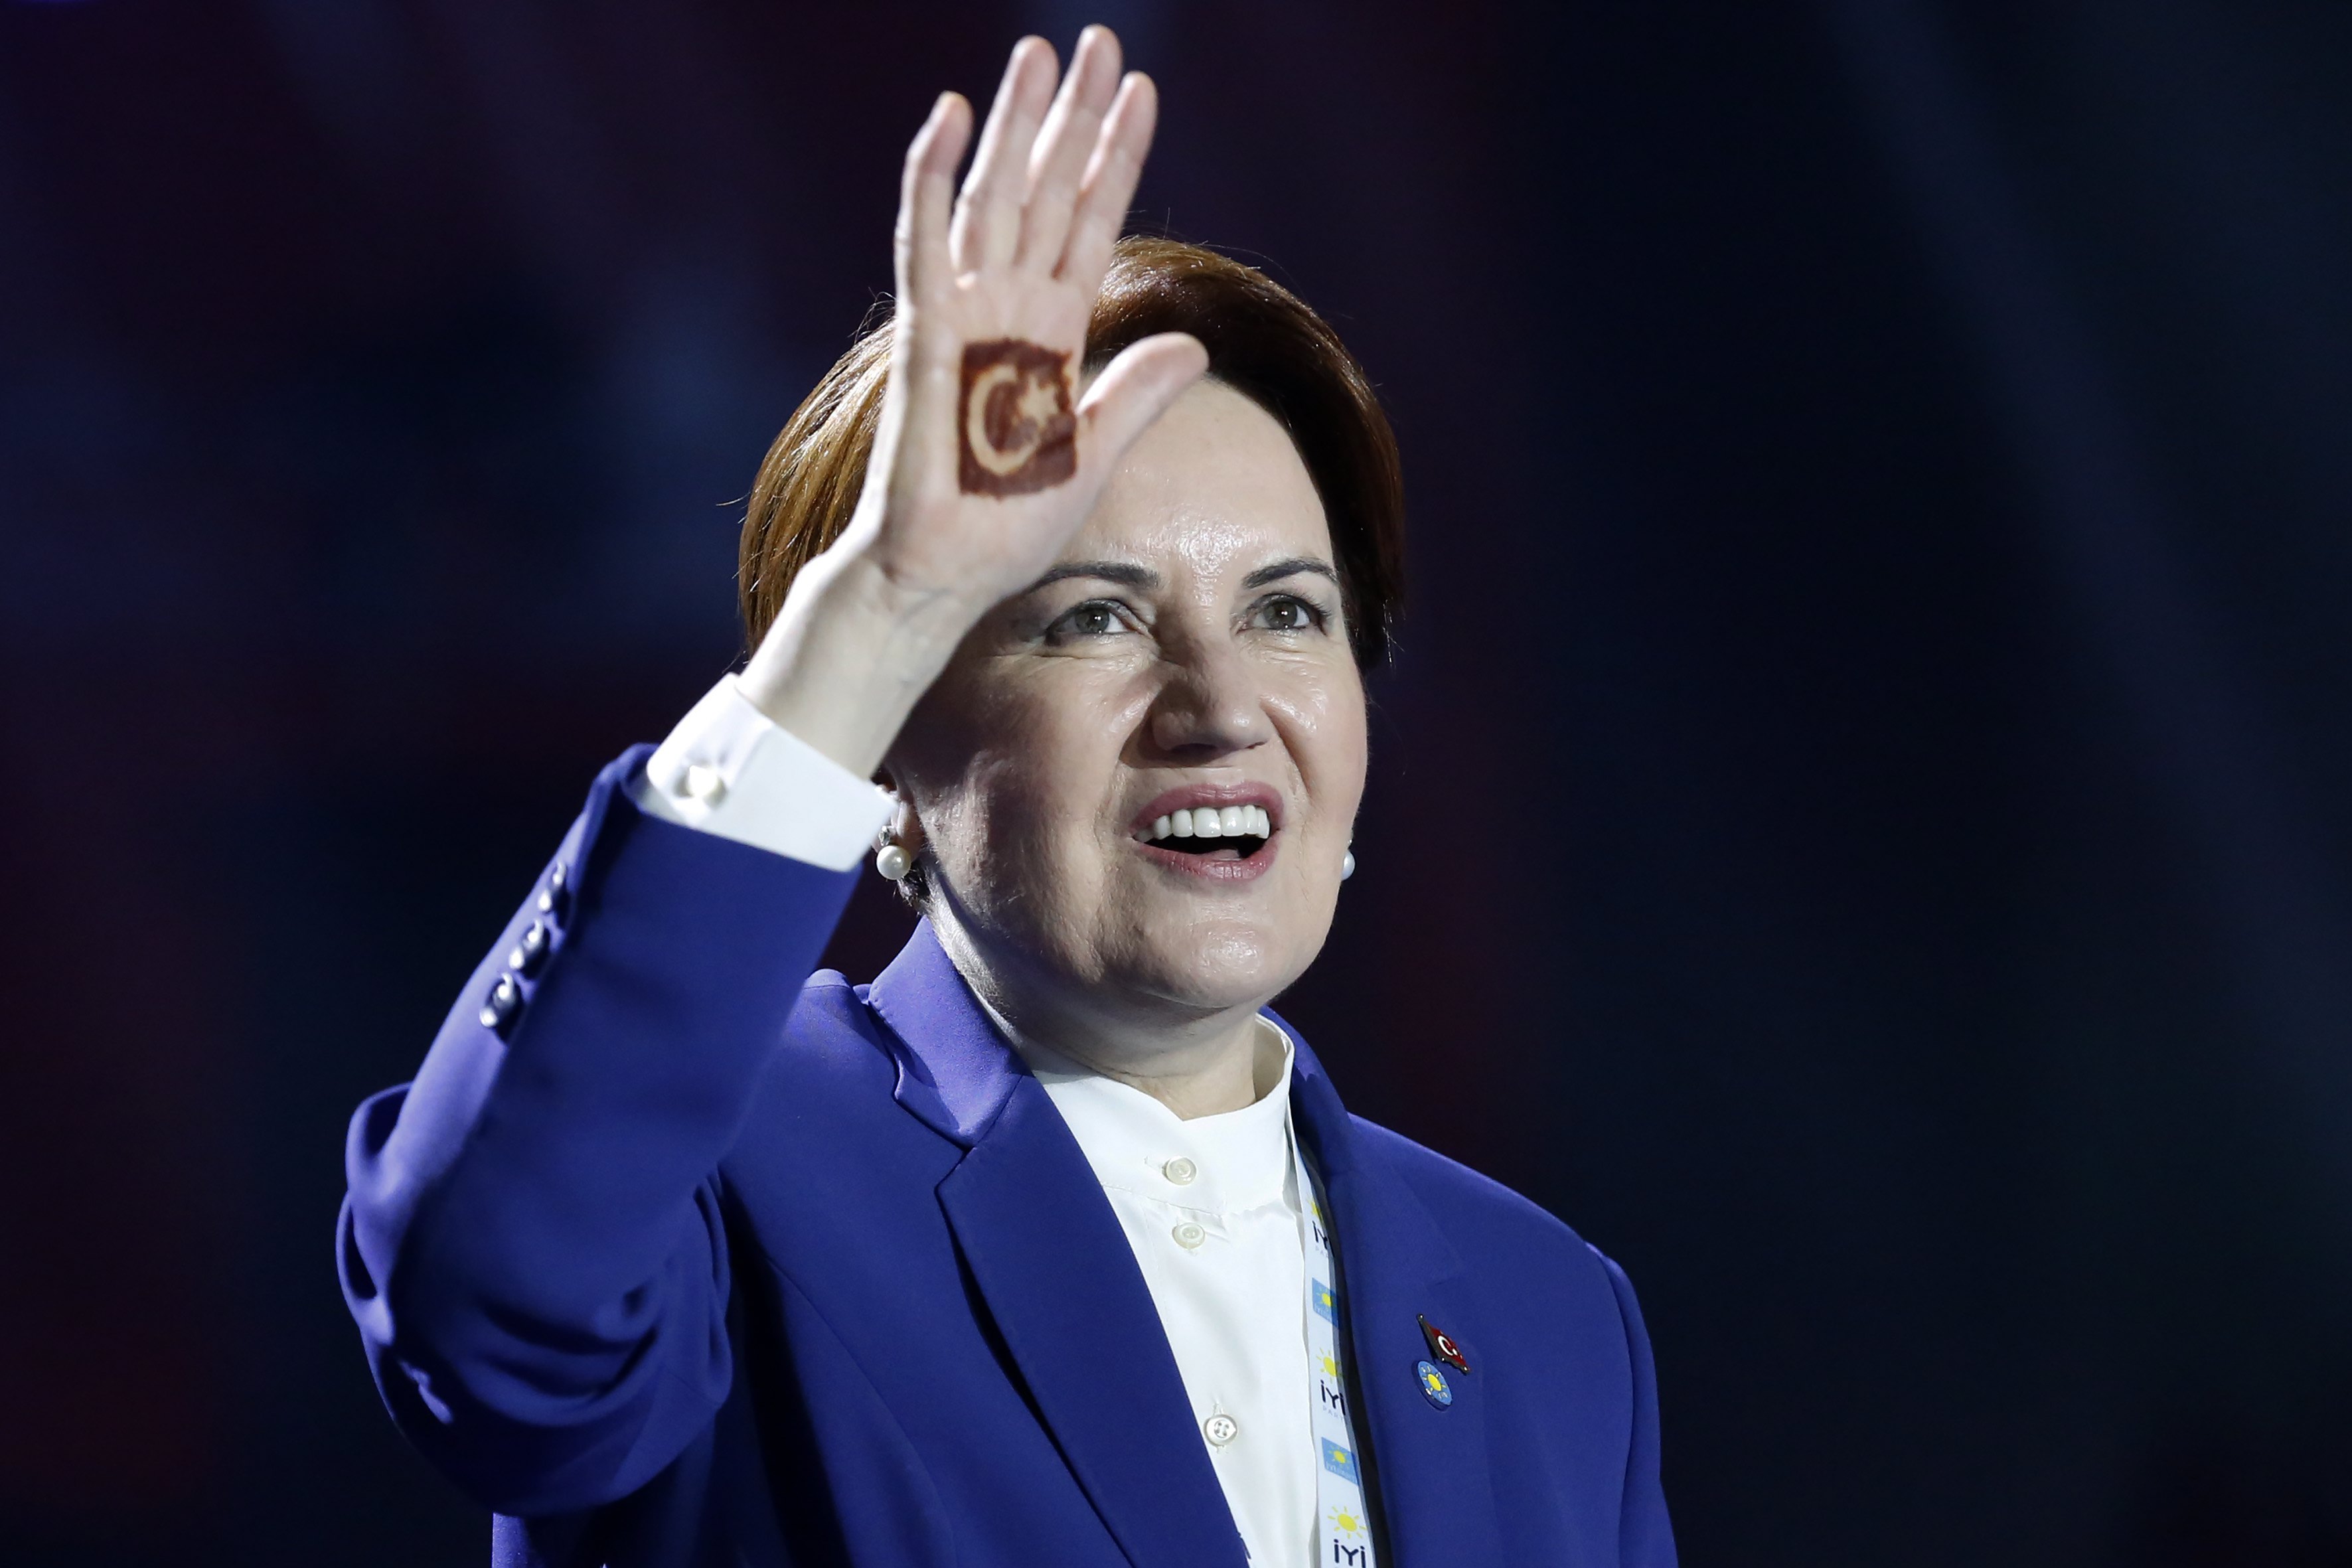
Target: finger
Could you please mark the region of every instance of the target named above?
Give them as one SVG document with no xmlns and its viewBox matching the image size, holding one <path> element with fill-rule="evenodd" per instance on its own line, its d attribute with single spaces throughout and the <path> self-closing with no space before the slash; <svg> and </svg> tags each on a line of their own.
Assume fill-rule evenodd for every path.
<svg viewBox="0 0 2352 1568">
<path fill-rule="evenodd" d="M 1154 132 L 1157 110 L 1156 89 L 1149 76 L 1130 71 L 1124 79 L 1099 132 L 1082 183 L 1066 248 L 1055 275 L 1091 291 L 1098 286 L 1131 202 Z"/>
<path fill-rule="evenodd" d="M 1198 340 L 1186 333 L 1170 332 L 1142 339 L 1119 353 L 1094 382 L 1078 407 L 1083 458 L 1089 465 L 1114 463 L 1185 389 L 1201 378 L 1208 369 L 1208 353 Z"/>
<path fill-rule="evenodd" d="M 1117 38 L 1107 26 L 1091 26 L 1082 33 L 1068 72 L 1038 135 L 1030 159 L 1027 193 L 1014 264 L 1051 272 L 1059 263 L 1067 237 L 1079 183 L 1119 83 L 1120 51 Z"/>
<path fill-rule="evenodd" d="M 894 260 L 899 300 L 919 307 L 936 303 L 949 287 L 955 272 L 949 254 L 949 226 L 952 208 L 954 172 L 970 140 L 972 115 L 970 105 L 959 93 L 942 93 L 908 148 L 903 171 L 901 203 L 894 233 Z"/>
<path fill-rule="evenodd" d="M 1054 89 L 1056 69 L 1055 52 L 1042 38 L 1024 37 L 1014 47 L 980 139 L 978 149 L 957 205 L 950 235 L 950 250 L 959 270 L 970 272 L 1000 267 L 1009 260 L 1018 239 L 1019 208 L 1025 191 L 1028 154 Z"/>
</svg>

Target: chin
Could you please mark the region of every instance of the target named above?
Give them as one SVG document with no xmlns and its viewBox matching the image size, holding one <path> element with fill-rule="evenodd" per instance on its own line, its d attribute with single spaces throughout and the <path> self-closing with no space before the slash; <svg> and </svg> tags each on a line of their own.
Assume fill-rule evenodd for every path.
<svg viewBox="0 0 2352 1568">
<path fill-rule="evenodd" d="M 1163 932 L 1148 932 L 1126 966 L 1137 988 L 1193 1010 L 1214 1011 L 1263 1004 L 1295 981 L 1312 957 L 1255 922 L 1207 921 L 1187 923 Z"/>
</svg>

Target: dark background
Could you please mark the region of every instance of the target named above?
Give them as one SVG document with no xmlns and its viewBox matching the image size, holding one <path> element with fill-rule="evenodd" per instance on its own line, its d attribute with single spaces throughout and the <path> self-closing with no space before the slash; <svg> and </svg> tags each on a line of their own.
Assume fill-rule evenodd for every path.
<svg viewBox="0 0 2352 1568">
<path fill-rule="evenodd" d="M 731 575 L 739 504 L 764 444 L 884 289 L 898 156 L 940 87 L 985 96 L 1015 33 L 1112 20 L 1165 95 L 1139 221 L 1262 259 L 1335 320 L 1383 385 L 1409 461 L 1417 597 L 1378 701 L 1371 795 L 1332 948 L 1288 1002 L 1357 1108 L 1523 1188 L 1622 1261 L 1642 1290 L 1661 1364 L 1667 1489 L 1693 1565 L 2352 1563 L 2352 10 L 2336 0 L 1822 0 L 1818 4 L 1374 4 L 793 5 L 773 0 L 0 0 L 0 1558 L 34 1566 L 479 1563 L 486 1521 L 405 1450 L 377 1406 L 331 1266 L 343 1118 L 362 1094 L 402 1079 L 607 756 L 662 732 L 737 652 Z M 896 918 L 873 882 L 840 948 L 870 973 Z"/>
</svg>

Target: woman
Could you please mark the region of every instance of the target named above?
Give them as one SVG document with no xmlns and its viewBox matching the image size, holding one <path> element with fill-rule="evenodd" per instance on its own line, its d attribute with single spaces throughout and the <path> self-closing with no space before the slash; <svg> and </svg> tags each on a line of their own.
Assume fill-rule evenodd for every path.
<svg viewBox="0 0 2352 1568">
<path fill-rule="evenodd" d="M 1173 242 L 1114 241 L 1152 132 L 1154 90 L 1091 28 L 1062 81 L 1040 40 L 1017 47 L 959 196 L 971 110 L 943 96 L 908 153 L 897 242 L 897 319 L 853 350 L 792 420 L 764 466 L 745 531 L 744 597 L 754 655 L 655 749 L 616 762 L 443 1028 L 414 1084 L 369 1100 L 353 1121 L 340 1253 L 345 1289 L 393 1415 L 427 1455 L 497 1513 L 500 1561 L 558 1563 L 1355 1564 L 1670 1563 L 1647 1344 L 1624 1278 L 1549 1215 L 1478 1176 L 1345 1113 L 1314 1055 L 1265 1005 L 1313 960 L 1334 912 L 1366 765 L 1363 667 L 1380 658 L 1397 587 L 1400 502 L 1391 438 L 1362 375 L 1318 319 L 1256 272 Z M 907 949 L 869 988 L 809 973 L 869 846 L 926 917 Z"/>
</svg>

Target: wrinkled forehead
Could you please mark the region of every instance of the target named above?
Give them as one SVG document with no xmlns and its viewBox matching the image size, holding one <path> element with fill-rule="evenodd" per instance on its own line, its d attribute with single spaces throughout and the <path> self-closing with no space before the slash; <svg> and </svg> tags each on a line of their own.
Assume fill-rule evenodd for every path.
<svg viewBox="0 0 2352 1568">
<path fill-rule="evenodd" d="M 1205 586 L 1244 575 L 1271 560 L 1298 556 L 1330 562 L 1333 547 L 1323 509 L 1310 475 L 1286 430 L 1264 407 L 1222 384 L 1205 381 L 1187 390 L 1135 444 L 1114 470 L 1094 510 L 1063 553 L 1063 560 L 1125 560 L 1151 567 L 1170 581 L 1187 580 Z"/>
</svg>

